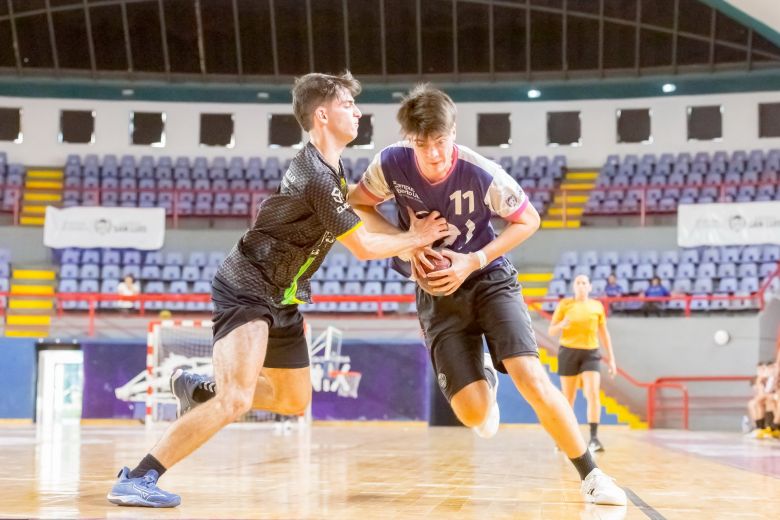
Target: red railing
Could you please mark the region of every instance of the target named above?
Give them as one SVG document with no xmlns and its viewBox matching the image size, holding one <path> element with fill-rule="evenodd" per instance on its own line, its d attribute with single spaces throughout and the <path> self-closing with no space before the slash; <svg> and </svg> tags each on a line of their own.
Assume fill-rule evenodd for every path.
<svg viewBox="0 0 780 520">
<path fill-rule="evenodd" d="M 178 228 L 179 219 L 185 217 L 210 218 L 246 218 L 251 226 L 256 216 L 259 203 L 273 192 L 268 190 L 249 191 L 245 190 L 186 189 L 166 188 L 134 188 L 130 189 L 112 188 L 63 188 L 63 190 L 36 190 L 41 192 L 62 193 L 69 191 L 77 191 L 82 199 L 85 193 L 91 195 L 97 203 L 96 206 L 102 206 L 103 198 L 106 193 L 118 194 L 123 193 L 132 193 L 136 195 L 136 204 L 138 204 L 141 193 L 154 193 L 158 198 L 160 193 L 171 194 L 171 206 L 166 212 L 166 216 L 171 218 L 172 228 Z M 246 194 L 250 196 L 247 206 L 247 212 L 239 214 L 233 213 L 181 213 L 181 195 L 191 195 L 194 204 L 198 194 L 211 194 L 214 198 L 217 193 L 228 193 L 232 196 L 239 194 Z M 19 225 L 21 207 L 21 198 L 24 187 L 8 187 L 6 193 L 11 190 L 15 193 L 13 206 L 3 211 L 12 213 L 13 225 Z M 114 205 L 105 208 L 122 207 L 118 196 Z M 3 188 L 0 184 L 0 194 Z M 84 204 L 80 203 L 76 207 Z"/>
</svg>

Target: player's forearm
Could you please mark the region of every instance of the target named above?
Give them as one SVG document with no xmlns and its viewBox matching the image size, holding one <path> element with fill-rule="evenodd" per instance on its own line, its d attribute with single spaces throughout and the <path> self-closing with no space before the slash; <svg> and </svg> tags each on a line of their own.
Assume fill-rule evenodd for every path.
<svg viewBox="0 0 780 520">
<path fill-rule="evenodd" d="M 614 361 L 615 360 L 611 341 L 611 337 L 608 331 L 605 329 L 600 332 L 600 337 L 601 343 L 607 354 L 608 358 Z"/>
<path fill-rule="evenodd" d="M 408 231 L 402 232 L 396 229 L 396 232 L 392 234 L 384 233 L 376 233 L 366 230 L 363 231 L 358 238 L 360 252 L 352 251 L 361 260 L 367 260 L 387 258 L 407 254 L 411 251 L 430 244 L 423 243 L 422 238 Z"/>
<path fill-rule="evenodd" d="M 368 231 L 375 233 L 382 233 L 390 235 L 401 234 L 402 230 L 398 228 L 391 223 L 377 210 L 375 206 L 361 205 L 352 205 L 353 208 L 356 214 L 360 217 Z"/>
</svg>

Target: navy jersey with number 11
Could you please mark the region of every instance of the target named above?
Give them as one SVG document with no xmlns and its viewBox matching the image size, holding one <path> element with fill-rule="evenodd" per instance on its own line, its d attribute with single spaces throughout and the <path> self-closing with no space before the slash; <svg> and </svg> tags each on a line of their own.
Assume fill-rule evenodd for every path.
<svg viewBox="0 0 780 520">
<path fill-rule="evenodd" d="M 480 250 L 494 239 L 496 235 L 490 220 L 492 215 L 497 215 L 509 221 L 516 221 L 526 208 L 529 202 L 523 190 L 499 165 L 464 146 L 456 146 L 453 152 L 453 165 L 443 180 L 431 183 L 419 171 L 411 144 L 407 140 L 387 147 L 378 153 L 361 179 L 360 188 L 376 202 L 394 198 L 398 206 L 399 222 L 401 229 L 408 230 L 410 223 L 406 207 L 411 209 L 419 216 L 436 210 L 446 219 L 450 227 L 450 234 L 439 245 L 460 253 L 470 253 Z M 408 275 L 408 268 L 403 268 L 395 262 L 400 271 Z M 501 262 L 500 258 L 493 261 L 490 267 Z"/>
</svg>

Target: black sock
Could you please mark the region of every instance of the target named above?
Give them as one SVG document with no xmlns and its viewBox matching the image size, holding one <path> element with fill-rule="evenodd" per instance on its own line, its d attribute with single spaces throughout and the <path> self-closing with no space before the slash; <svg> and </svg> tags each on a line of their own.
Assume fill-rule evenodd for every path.
<svg viewBox="0 0 780 520">
<path fill-rule="evenodd" d="M 764 419 L 765 423 L 765 427 L 771 428 L 772 423 L 773 425 L 774 419 L 774 413 L 770 411 L 765 412 L 765 417 Z"/>
<path fill-rule="evenodd" d="M 137 467 L 132 470 L 129 474 L 131 478 L 136 478 L 144 476 L 149 470 L 156 470 L 161 477 L 166 472 L 166 468 L 154 457 L 150 454 L 147 454 L 140 462 Z"/>
<path fill-rule="evenodd" d="M 208 401 L 216 395 L 216 383 L 212 380 L 199 383 L 193 393 L 193 400 L 198 403 L 202 403 Z"/>
<path fill-rule="evenodd" d="M 487 368 L 485 369 L 484 370 L 484 374 L 491 389 L 495 388 L 496 384 L 496 377 L 493 371 L 487 369 Z"/>
<path fill-rule="evenodd" d="M 586 450 L 582 456 L 576 458 L 570 459 L 573 464 L 577 470 L 580 476 L 581 480 L 584 480 L 586 477 L 592 470 L 597 468 L 595 463 L 589 450 Z"/>
<path fill-rule="evenodd" d="M 590 429 L 590 435 L 591 439 L 593 439 L 597 438 L 597 431 L 599 424 L 600 423 L 589 423 Z"/>
<path fill-rule="evenodd" d="M 765 421 L 763 417 L 761 418 L 756 420 L 756 428 L 759 429 L 764 429 L 765 425 Z"/>
</svg>

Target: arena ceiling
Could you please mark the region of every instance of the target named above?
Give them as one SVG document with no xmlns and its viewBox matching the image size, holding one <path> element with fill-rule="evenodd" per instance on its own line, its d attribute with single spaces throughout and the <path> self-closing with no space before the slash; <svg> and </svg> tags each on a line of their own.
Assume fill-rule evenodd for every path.
<svg viewBox="0 0 780 520">
<path fill-rule="evenodd" d="M 311 71 L 336 72 L 349 68 L 364 81 L 386 82 L 425 79 L 448 81 L 534 81 L 585 78 L 626 77 L 780 69 L 780 47 L 745 18 L 718 7 L 717 0 L 0 0 L 0 72 L 7 76 L 79 77 L 209 82 L 288 83 L 290 77 Z"/>
</svg>

